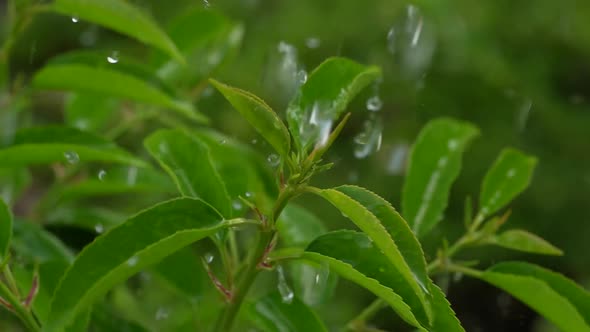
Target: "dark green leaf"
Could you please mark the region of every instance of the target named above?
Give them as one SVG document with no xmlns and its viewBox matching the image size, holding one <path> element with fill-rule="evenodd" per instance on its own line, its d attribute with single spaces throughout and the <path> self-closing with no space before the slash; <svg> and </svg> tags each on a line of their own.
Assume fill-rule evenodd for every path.
<svg viewBox="0 0 590 332">
<path fill-rule="evenodd" d="M 362 233 L 341 230 L 328 233 L 319 237 L 310 244 L 301 258 L 321 264 L 327 264 L 330 270 L 341 277 L 356 283 L 365 288 L 384 300 L 409 324 L 416 327 L 421 327 L 420 321 L 427 326 L 428 320 L 426 313 L 417 294 L 395 267 L 369 237 Z"/>
<path fill-rule="evenodd" d="M 407 174 L 403 189 L 402 204 L 403 215 L 408 221 L 414 232 L 420 237 L 428 233 L 441 219 L 448 202 L 449 193 L 452 185 L 460 172 L 462 155 L 469 142 L 478 135 L 478 129 L 468 123 L 445 118 L 430 121 L 421 131 L 410 154 Z"/>
<path fill-rule="evenodd" d="M 248 317 L 258 328 L 262 329 L 266 332 L 298 332 L 302 331 L 311 332 L 326 332 L 328 331 L 317 315 L 308 307 L 302 302 L 295 297 L 290 304 L 282 301 L 281 296 L 278 292 L 273 292 L 248 305 L 247 310 Z"/>
<path fill-rule="evenodd" d="M 165 257 L 191 243 L 213 234 L 227 225 L 219 214 L 210 206 L 199 199 L 181 198 L 162 203 L 140 213 L 96 239 L 93 243 L 85 248 L 66 272 L 54 294 L 51 305 L 49 319 L 44 328 L 47 332 L 61 331 L 71 323 L 81 311 L 88 307 L 97 299 L 102 296 L 113 286 L 123 281 L 147 266 L 157 263 Z"/>
<path fill-rule="evenodd" d="M 430 330 L 428 331 L 435 332 L 463 332 L 465 331 L 461 325 L 444 294 L 438 286 L 432 284 L 430 288 L 432 291 L 432 296 L 431 300 L 432 304 L 433 318 Z"/>
<path fill-rule="evenodd" d="M 22 166 L 33 164 L 60 162 L 66 162 L 73 163 L 93 161 L 125 163 L 142 167 L 146 166 L 145 162 L 135 157 L 108 141 L 98 136 L 71 128 L 55 126 L 24 128 L 18 131 L 13 145 L 0 150 L 0 158 L 5 166 Z"/>
<path fill-rule="evenodd" d="M 503 247 L 516 250 L 533 253 L 551 255 L 563 255 L 562 251 L 543 239 L 536 235 L 523 230 L 509 230 L 490 238 L 489 243 Z"/>
<path fill-rule="evenodd" d="M 167 31 L 170 36 L 187 60 L 189 66 L 184 66 L 175 61 L 166 58 L 157 54 L 155 61 L 158 71 L 158 76 L 168 82 L 185 85 L 192 88 L 206 78 L 228 58 L 236 52 L 241 43 L 244 31 L 243 26 L 231 22 L 221 14 L 213 10 L 203 9 L 198 5 L 173 20 Z"/>
<path fill-rule="evenodd" d="M 317 193 L 331 203 L 361 229 L 385 255 L 391 265 L 395 267 L 401 279 L 407 288 L 406 295 L 401 294 L 404 299 L 410 294 L 414 294 L 421 302 L 421 306 L 426 313 L 430 314 L 429 305 L 426 299 L 429 284 L 423 279 L 424 275 L 419 269 L 413 272 L 395 241 L 384 226 L 384 222 L 377 217 L 368 207 L 376 211 L 380 216 L 385 218 L 387 225 L 399 224 L 404 221 L 396 217 L 396 213 L 385 205 L 382 200 L 371 193 L 358 188 L 345 186 L 332 189 L 318 190 Z M 400 230 L 401 239 L 407 249 L 414 246 L 408 233 Z M 422 265 L 414 252 L 409 258 L 413 262 L 413 266 Z M 349 197 L 348 191 L 354 195 Z M 363 205 L 361 201 L 368 205 Z"/>
<path fill-rule="evenodd" d="M 223 181 L 213 166 L 207 146 L 195 137 L 189 136 L 179 131 L 173 130 L 160 130 L 149 136 L 144 143 L 147 149 L 173 179 L 181 193 L 186 196 L 201 198 L 216 208 L 225 216 L 231 216 L 231 202 Z"/>
<path fill-rule="evenodd" d="M 479 215 L 475 218 L 482 219 L 493 214 L 506 205 L 518 195 L 527 188 L 531 180 L 537 161 L 535 157 L 529 156 L 513 149 L 506 149 L 501 152 L 499 157 L 488 171 L 483 182 L 479 202 L 480 208 Z"/>
<path fill-rule="evenodd" d="M 111 98 L 87 93 L 71 93 L 68 98 L 64 109 L 65 121 L 69 126 L 84 130 L 98 133 L 102 133 L 105 128 L 111 121 L 119 106 L 119 102 Z"/>
<path fill-rule="evenodd" d="M 290 137 L 289 132 L 277 114 L 262 100 L 256 96 L 246 91 L 231 87 L 215 80 L 209 81 L 220 91 L 236 110 L 240 112 L 245 119 L 268 141 L 281 156 L 287 158 L 290 150 Z"/>
<path fill-rule="evenodd" d="M 201 262 L 201 258 L 196 255 L 191 247 L 187 247 L 173 253 L 154 266 L 153 270 L 169 284 L 179 293 L 191 300 L 199 298 L 207 287 L 212 285 Z"/>
<path fill-rule="evenodd" d="M 335 122 L 346 108 L 349 102 L 366 86 L 381 76 L 380 68 L 373 66 L 365 66 L 344 58 L 330 58 L 322 63 L 312 72 L 307 80 L 300 88 L 298 94 L 288 107 L 287 116 L 290 131 L 293 136 L 295 144 L 301 149 L 305 149 L 319 138 L 317 128 L 310 128 L 310 118 L 315 110 L 315 120 Z"/>
<path fill-rule="evenodd" d="M 116 97 L 125 98 L 140 102 L 168 108 L 199 122 L 206 122 L 207 120 L 205 116 L 197 112 L 191 104 L 174 98 L 143 80 L 134 76 L 108 68 L 96 68 L 91 66 L 79 64 L 57 64 L 46 66 L 37 73 L 33 79 L 33 86 L 42 89 L 65 90 L 80 92 L 101 94 L 110 97 Z"/>
<path fill-rule="evenodd" d="M 318 217 L 307 210 L 299 206 L 292 204 L 288 204 L 281 214 L 276 224 L 277 230 L 279 234 L 281 242 L 286 246 L 291 247 L 301 247 L 305 248 L 310 242 L 319 236 L 327 232 L 326 228 Z"/>
<path fill-rule="evenodd" d="M 4 262 L 7 258 L 9 248 L 12 236 L 13 224 L 12 214 L 9 207 L 6 205 L 2 199 L 0 199 L 0 262 Z"/>
<path fill-rule="evenodd" d="M 504 290 L 536 311 L 563 331 L 573 331 L 586 332 L 590 331 L 590 324 L 588 320 L 588 311 L 590 300 L 588 293 L 565 278 L 556 274 L 527 263 L 502 263 L 483 272 L 479 277 L 489 283 Z"/>
<path fill-rule="evenodd" d="M 134 6 L 127 2 L 122 0 L 55 0 L 50 7 L 53 11 L 98 24 L 134 38 L 148 45 L 153 46 L 167 53 L 179 61 L 184 63 L 184 59 L 173 42 L 169 38 L 150 17 Z"/>
</svg>

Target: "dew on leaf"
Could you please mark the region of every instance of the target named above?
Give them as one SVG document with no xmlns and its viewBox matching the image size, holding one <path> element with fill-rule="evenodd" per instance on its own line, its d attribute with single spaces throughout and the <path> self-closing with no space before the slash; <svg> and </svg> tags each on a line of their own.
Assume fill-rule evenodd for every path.
<svg viewBox="0 0 590 332">
<path fill-rule="evenodd" d="M 64 156 L 67 162 L 71 164 L 77 164 L 80 160 L 80 158 L 78 154 L 74 151 L 66 151 L 65 153 L 64 151 Z"/>
<path fill-rule="evenodd" d="M 130 258 L 127 261 L 127 265 L 130 267 L 136 266 L 138 262 L 138 260 L 139 260 L 137 256 L 134 256 Z"/>
<path fill-rule="evenodd" d="M 277 167 L 280 163 L 280 157 L 276 154 L 271 154 L 267 156 L 267 161 L 271 167 Z"/>
<path fill-rule="evenodd" d="M 103 225 L 99 223 L 100 224 L 96 224 L 94 228 L 96 233 L 100 234 L 104 231 L 104 227 Z"/>
<path fill-rule="evenodd" d="M 75 16 L 73 16 L 72 18 L 71 16 L 71 20 L 73 23 L 77 23 L 79 22 L 79 18 Z"/>
<path fill-rule="evenodd" d="M 289 304 L 293 301 L 294 296 L 294 292 L 293 291 L 288 284 L 286 280 L 283 268 L 281 265 L 277 266 L 278 282 L 278 290 L 281 296 L 283 302 Z"/>
<path fill-rule="evenodd" d="M 114 51 L 108 56 L 107 57 L 107 62 L 111 64 L 115 64 L 119 62 L 119 53 L 118 51 Z"/>
<path fill-rule="evenodd" d="M 98 178 L 100 181 L 104 181 L 105 177 L 106 177 L 107 173 L 104 169 L 101 169 L 98 173 Z"/>
<path fill-rule="evenodd" d="M 203 257 L 207 264 L 211 264 L 212 263 L 214 259 L 214 255 L 211 253 L 209 252 L 205 254 L 204 257 Z"/>
<path fill-rule="evenodd" d="M 383 107 L 383 103 L 379 96 L 377 95 L 376 95 L 369 98 L 366 103 L 366 108 L 370 111 L 379 111 Z"/>
</svg>

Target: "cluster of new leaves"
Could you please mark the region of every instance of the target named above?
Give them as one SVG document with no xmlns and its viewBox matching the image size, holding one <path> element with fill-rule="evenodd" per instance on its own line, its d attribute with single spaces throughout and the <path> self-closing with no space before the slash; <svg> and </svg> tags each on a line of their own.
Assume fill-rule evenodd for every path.
<svg viewBox="0 0 590 332">
<path fill-rule="evenodd" d="M 472 246 L 493 245 L 540 254 L 562 254 L 557 248 L 525 230 L 513 229 L 499 232 L 508 215 L 496 216 L 530 183 L 536 159 L 513 149 L 504 150 L 483 179 L 477 214 L 472 219 L 470 203 L 466 209 L 466 233 L 453 246 L 441 248 L 435 261 L 427 262 L 419 240 L 442 221 L 452 184 L 459 174 L 464 150 L 479 133 L 473 125 L 450 119 L 435 119 L 425 126 L 411 151 L 400 214 L 389 202 L 365 188 L 347 185 L 325 189 L 309 186 L 314 175 L 331 167 L 321 159 L 339 135 L 349 116 L 341 117 L 349 102 L 364 88 L 381 75 L 379 68 L 362 65 L 344 58 L 329 58 L 311 73 L 286 110 L 287 121 L 255 95 L 214 80 L 209 81 L 275 150 L 278 161 L 272 170 L 254 150 L 215 131 L 201 127 L 208 119 L 193 104 L 213 71 L 237 48 L 243 34 L 242 27 L 209 10 L 193 10 L 178 18 L 164 31 L 141 11 L 123 0 L 57 0 L 29 11 L 50 11 L 103 26 L 155 48 L 148 65 L 124 56 L 104 62 L 105 55 L 95 51 L 73 52 L 56 57 L 34 75 L 30 88 L 70 91 L 65 109 L 66 126 L 22 126 L 0 148 L 0 178 L 9 183 L 0 202 L 0 255 L 3 279 L 0 283 L 0 304 L 17 315 L 30 331 L 82 331 L 149 330 L 150 321 L 137 312 L 123 317 L 116 314 L 116 305 L 140 306 L 122 283 L 142 271 L 148 271 L 180 294 L 202 314 L 197 323 L 190 314 L 168 329 L 180 331 L 211 328 L 217 320 L 217 331 L 230 330 L 240 308 L 244 318 L 265 331 L 328 331 L 313 307 L 330 299 L 338 276 L 351 281 L 375 294 L 382 306 L 390 306 L 409 326 L 422 331 L 464 331 L 442 290 L 430 279 L 434 273 L 461 272 L 492 284 L 520 299 L 565 331 L 590 331 L 590 294 L 560 274 L 523 262 L 504 262 L 481 271 L 453 259 L 456 252 Z M 52 164 L 56 180 L 29 213 L 14 219 L 11 210 L 31 181 L 29 165 Z M 312 194 L 332 204 L 359 229 L 327 232 L 320 220 L 304 208 L 289 202 L 300 194 Z M 149 120 L 167 128 L 149 133 L 138 150 L 148 152 L 157 164 L 115 144 L 120 135 Z M 45 228 L 72 226 L 99 233 L 94 241 L 76 253 Z M 285 281 L 283 265 L 287 268 L 295 290 L 271 287 L 262 297 L 248 297 L 248 290 L 258 274 L 277 269 L 280 283 Z M 145 209 L 135 214 L 115 204 L 100 207 L 90 202 L 101 195 L 134 194 Z M 20 113 L 28 89 L 20 96 L 13 96 L 9 112 Z M 256 234 L 260 241 L 255 246 L 237 228 Z M 348 327 L 361 330 L 365 321 L 354 319 Z M 205 302 L 212 298 L 221 303 L 218 307 Z M 221 258 L 212 263 L 211 249 Z M 333 129 L 330 125 L 343 118 Z"/>
</svg>

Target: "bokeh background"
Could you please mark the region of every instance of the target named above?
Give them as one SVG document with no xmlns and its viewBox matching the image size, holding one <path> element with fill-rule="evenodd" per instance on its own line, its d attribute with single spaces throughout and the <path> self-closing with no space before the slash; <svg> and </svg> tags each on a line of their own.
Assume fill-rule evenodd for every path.
<svg viewBox="0 0 590 332">
<path fill-rule="evenodd" d="M 450 0 L 446 1 L 338 0 L 192 0 L 158 1 L 132 1 L 150 13 L 164 26 L 189 7 L 199 6 L 220 12 L 245 26 L 245 36 L 239 52 L 214 74 L 217 78 L 254 92 L 283 114 L 296 86 L 310 70 L 330 56 L 345 56 L 360 62 L 383 67 L 383 81 L 367 89 L 349 106 L 354 115 L 328 158 L 336 164 L 329 176 L 321 176 L 315 182 L 320 187 L 352 182 L 367 187 L 399 206 L 407 152 L 421 127 L 430 119 L 442 116 L 454 117 L 473 122 L 481 129 L 481 134 L 465 155 L 462 173 L 452 191 L 448 210 L 441 225 L 423 243 L 430 258 L 444 239 L 453 240 L 462 232 L 463 203 L 467 196 L 477 198 L 483 175 L 503 147 L 512 146 L 539 157 L 539 162 L 531 187 L 513 203 L 509 224 L 537 233 L 565 251 L 565 256 L 547 258 L 490 248 L 474 251 L 463 257 L 480 259 L 482 267 L 503 259 L 526 259 L 557 270 L 590 288 L 590 84 L 590 2 L 577 0 L 495 1 Z M 109 50 L 141 59 L 149 57 L 146 49 L 120 35 L 83 22 L 74 26 L 68 18 L 44 13 L 36 17 L 17 44 L 11 58 L 11 69 L 26 78 L 54 56 L 78 48 Z M 467 331 L 552 331 L 550 327 L 510 297 L 479 282 L 456 278 L 449 286 L 449 298 Z M 199 100 L 199 109 L 214 119 L 213 127 L 247 143 L 261 141 L 221 96 L 211 90 Z M 342 281 L 335 295 L 337 303 L 321 309 L 328 321 L 336 324 L 344 322 L 373 300 L 370 294 Z M 41 122 L 59 121 L 61 114 L 54 98 L 41 94 L 34 101 L 35 116 Z M 340 214 L 308 198 L 299 201 L 316 212 L 330 228 L 351 227 Z M 375 320 L 377 327 L 394 329 L 399 322 L 392 311 L 383 310 Z M 363 132 L 374 138 L 359 148 Z M 263 153 L 268 153 L 269 147 L 251 143 Z"/>
</svg>

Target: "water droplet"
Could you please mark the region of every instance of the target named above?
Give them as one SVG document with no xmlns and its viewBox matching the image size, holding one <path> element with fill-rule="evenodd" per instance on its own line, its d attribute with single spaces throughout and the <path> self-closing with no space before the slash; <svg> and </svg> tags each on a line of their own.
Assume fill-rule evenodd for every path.
<svg viewBox="0 0 590 332">
<path fill-rule="evenodd" d="M 239 199 L 238 201 L 237 199 L 233 201 L 232 204 L 233 209 L 238 211 L 242 209 L 243 207 L 243 206 Z"/>
<path fill-rule="evenodd" d="M 244 193 L 245 197 L 250 198 L 254 195 L 250 192 L 248 191 Z"/>
<path fill-rule="evenodd" d="M 321 45 L 321 41 L 319 38 L 315 37 L 310 37 L 305 40 L 305 42 L 306 46 L 311 49 L 315 49 L 319 47 Z"/>
<path fill-rule="evenodd" d="M 256 145 L 258 142 L 259 141 L 255 138 L 251 140 L 251 143 L 254 145 Z"/>
<path fill-rule="evenodd" d="M 127 260 L 127 265 L 131 267 L 135 266 L 136 264 L 137 266 L 138 260 L 139 260 L 137 256 L 133 256 Z"/>
<path fill-rule="evenodd" d="M 98 178 L 100 181 L 104 181 L 105 177 L 106 177 L 107 173 L 104 169 L 101 169 L 98 173 Z"/>
<path fill-rule="evenodd" d="M 158 321 L 167 319 L 169 316 L 169 312 L 166 308 L 162 307 L 159 307 L 156 312 L 155 317 L 156 320 Z"/>
<path fill-rule="evenodd" d="M 219 142 L 220 145 L 223 145 L 227 143 L 227 140 L 225 139 L 221 139 Z"/>
<path fill-rule="evenodd" d="M 357 158 L 362 159 L 367 157 L 371 154 L 380 150 L 382 139 L 382 125 L 380 119 L 374 116 L 364 122 L 363 131 L 358 134 L 354 139 L 354 156 Z"/>
<path fill-rule="evenodd" d="M 390 157 L 387 168 L 387 173 L 391 175 L 401 175 L 405 170 L 405 166 L 407 155 L 408 157 L 409 145 L 405 142 L 403 143 L 399 143 L 395 145 L 392 149 L 390 153 Z"/>
<path fill-rule="evenodd" d="M 214 259 L 214 255 L 211 253 L 206 253 L 204 256 L 204 258 L 207 264 L 211 264 L 212 263 Z"/>
<path fill-rule="evenodd" d="M 283 302 L 289 304 L 291 303 L 294 297 L 294 293 L 293 291 L 287 283 L 282 266 L 277 266 L 278 282 L 278 290 L 281 296 Z"/>
<path fill-rule="evenodd" d="M 383 103 L 379 96 L 377 95 L 376 95 L 369 98 L 366 103 L 366 106 L 369 111 L 378 111 L 382 109 Z"/>
<path fill-rule="evenodd" d="M 307 76 L 307 71 L 306 71 L 303 69 L 302 69 L 297 72 L 296 77 L 297 82 L 301 85 L 305 83 L 307 80 L 308 74 Z"/>
<path fill-rule="evenodd" d="M 447 162 L 448 162 L 448 158 L 446 157 L 441 157 L 438 162 L 438 167 L 441 168 L 445 166 L 446 166 Z"/>
<path fill-rule="evenodd" d="M 508 172 L 507 173 L 507 177 L 510 178 L 514 177 L 516 175 L 516 171 L 513 167 L 511 170 L 510 168 Z"/>
<path fill-rule="evenodd" d="M 78 154 L 74 151 L 66 151 L 65 153 L 64 151 L 64 156 L 68 163 L 73 164 L 75 164 L 79 162 L 80 160 L 80 158 Z"/>
<path fill-rule="evenodd" d="M 448 141 L 447 145 L 449 150 L 452 151 L 456 150 L 457 149 L 459 144 L 457 140 L 456 139 L 452 139 Z"/>
<path fill-rule="evenodd" d="M 126 181 L 128 186 L 132 186 L 136 184 L 138 169 L 139 168 L 132 166 L 134 167 L 129 167 L 127 173 L 127 177 Z"/>
<path fill-rule="evenodd" d="M 101 224 L 96 224 L 94 228 L 96 232 L 96 233 L 101 234 L 104 230 L 104 226 Z"/>
<path fill-rule="evenodd" d="M 396 51 L 396 31 L 395 27 L 391 27 L 387 35 L 387 46 L 390 53 L 394 54 Z"/>
<path fill-rule="evenodd" d="M 277 167 L 280 163 L 280 157 L 276 154 L 270 154 L 267 158 L 267 162 L 269 163 L 271 167 Z"/>
<path fill-rule="evenodd" d="M 530 113 L 533 104 L 531 99 L 530 98 L 526 98 L 522 103 L 517 113 L 517 118 L 516 123 L 518 132 L 519 131 L 523 131 L 526 127 Z"/>
<path fill-rule="evenodd" d="M 108 56 L 107 57 L 107 62 L 111 64 L 115 64 L 119 62 L 119 57 L 118 59 L 119 54 L 118 51 L 114 51 Z"/>
<path fill-rule="evenodd" d="M 72 18 L 71 16 L 71 20 L 73 23 L 77 23 L 79 22 L 79 18 L 77 16 L 73 16 Z"/>
<path fill-rule="evenodd" d="M 328 111 L 331 109 L 331 103 L 321 101 L 317 101 L 305 112 L 307 120 L 302 121 L 299 130 L 300 135 L 305 147 L 309 144 L 314 144 L 318 146 L 324 146 L 328 141 L 331 131 L 333 123 L 332 119 Z"/>
</svg>

